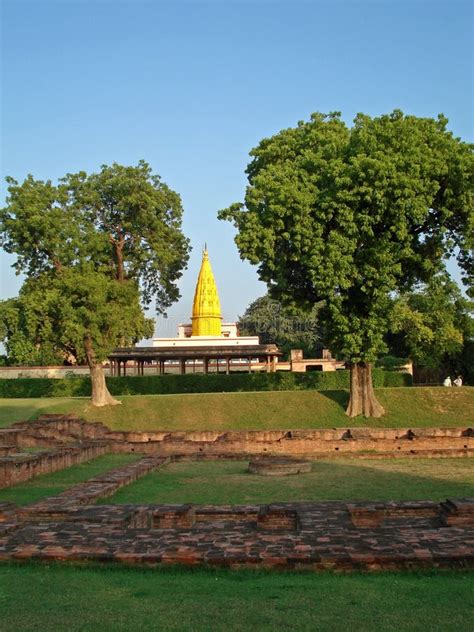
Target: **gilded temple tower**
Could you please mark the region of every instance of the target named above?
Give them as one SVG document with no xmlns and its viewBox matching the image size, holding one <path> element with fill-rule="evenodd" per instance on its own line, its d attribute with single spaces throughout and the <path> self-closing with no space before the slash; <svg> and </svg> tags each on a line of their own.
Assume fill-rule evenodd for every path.
<svg viewBox="0 0 474 632">
<path fill-rule="evenodd" d="M 192 336 L 222 336 L 221 326 L 222 320 L 221 310 L 219 297 L 215 280 L 209 259 L 207 248 L 206 246 L 203 252 L 202 261 L 194 296 L 192 318 Z"/>
</svg>

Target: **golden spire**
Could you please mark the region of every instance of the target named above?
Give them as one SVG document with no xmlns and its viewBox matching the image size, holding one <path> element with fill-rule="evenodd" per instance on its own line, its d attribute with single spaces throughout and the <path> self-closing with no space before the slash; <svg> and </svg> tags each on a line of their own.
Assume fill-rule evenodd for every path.
<svg viewBox="0 0 474 632">
<path fill-rule="evenodd" d="M 217 288 L 208 255 L 206 244 L 203 251 L 201 268 L 196 286 L 193 304 L 192 323 L 192 336 L 221 336 L 221 308 Z"/>
</svg>

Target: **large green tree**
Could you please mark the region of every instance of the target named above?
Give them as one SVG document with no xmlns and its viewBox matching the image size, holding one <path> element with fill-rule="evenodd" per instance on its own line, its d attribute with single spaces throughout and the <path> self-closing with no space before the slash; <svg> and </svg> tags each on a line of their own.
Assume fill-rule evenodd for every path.
<svg viewBox="0 0 474 632">
<path fill-rule="evenodd" d="M 189 244 L 181 230 L 182 210 L 180 197 L 155 175 L 147 163 L 141 160 L 137 166 L 103 166 L 99 173 L 88 175 L 83 172 L 67 175 L 55 185 L 50 181 L 39 181 L 30 176 L 21 184 L 9 177 L 7 205 L 0 212 L 1 243 L 6 251 L 17 255 L 14 268 L 28 277 L 18 298 L 5 307 L 6 311 L 16 308 L 20 317 L 29 320 L 26 329 L 33 344 L 53 348 L 58 352 L 73 353 L 78 359 L 87 361 L 91 371 L 93 403 L 98 406 L 116 403 L 107 390 L 102 365 L 103 361 L 115 346 L 134 342 L 152 334 L 152 322 L 144 317 L 143 308 L 155 298 L 157 311 L 163 311 L 180 296 L 176 284 L 188 260 Z"/>
<path fill-rule="evenodd" d="M 237 229 L 236 242 L 242 257 L 257 265 L 260 278 L 268 284 L 271 295 L 284 302 L 308 306 L 325 301 L 321 316 L 325 324 L 331 350 L 351 362 L 351 391 L 347 414 L 352 417 L 361 414 L 378 417 L 385 412 L 373 393 L 370 364 L 387 349 L 384 339 L 389 326 L 392 294 L 411 287 L 417 280 L 427 281 L 441 268 L 443 258 L 458 248 L 460 264 L 468 267 L 469 226 L 472 227 L 474 170 L 473 147 L 452 135 L 447 128 L 447 119 L 440 115 L 437 120 L 394 113 L 374 118 L 359 114 L 350 129 L 338 114 L 313 114 L 310 120 L 265 139 L 251 152 L 252 160 L 247 168 L 248 182 L 244 204 L 236 203 L 219 213 L 219 218 L 233 221 Z"/>
<path fill-rule="evenodd" d="M 266 295 L 252 302 L 238 321 L 240 335 L 258 335 L 262 343 L 276 343 L 282 352 L 286 354 L 292 349 L 299 348 L 303 349 L 306 355 L 314 356 L 323 345 L 324 333 L 317 315 L 323 304 L 317 304 L 308 312 L 301 309 L 289 309 L 276 300 Z"/>
</svg>

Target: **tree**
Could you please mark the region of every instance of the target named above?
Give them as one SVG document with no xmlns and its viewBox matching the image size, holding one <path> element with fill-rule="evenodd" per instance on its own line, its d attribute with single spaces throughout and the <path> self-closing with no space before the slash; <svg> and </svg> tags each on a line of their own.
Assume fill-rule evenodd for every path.
<svg viewBox="0 0 474 632">
<path fill-rule="evenodd" d="M 265 139 L 251 152 L 252 160 L 247 168 L 248 182 L 244 204 L 236 203 L 219 213 L 219 218 L 233 221 L 237 229 L 236 243 L 242 257 L 257 265 L 260 279 L 267 283 L 271 296 L 285 303 L 311 307 L 319 301 L 326 301 L 320 317 L 326 326 L 330 348 L 351 364 L 351 390 L 347 414 L 352 417 L 361 414 L 378 417 L 385 412 L 374 396 L 371 377 L 371 363 L 387 349 L 384 338 L 389 326 L 391 294 L 411 288 L 416 281 L 428 281 L 440 268 L 443 258 L 458 248 L 460 265 L 466 265 L 466 243 L 473 210 L 472 193 L 474 177 L 472 146 L 454 137 L 447 129 L 447 119 L 440 115 L 437 120 L 404 115 L 399 111 L 375 118 L 359 114 L 349 129 L 338 114 L 313 114 L 310 120 Z"/>
<path fill-rule="evenodd" d="M 322 305 L 315 305 L 310 312 L 300 310 L 290 310 L 277 301 L 266 295 L 257 299 L 249 305 L 243 316 L 239 318 L 238 323 L 239 330 L 242 335 L 258 335 L 262 343 L 276 343 L 284 353 L 288 353 L 292 348 L 302 348 L 307 355 L 314 355 L 322 345 L 323 333 L 318 317 L 318 313 Z"/>
<path fill-rule="evenodd" d="M 387 344 L 395 354 L 410 357 L 418 364 L 430 368 L 437 369 L 441 367 L 458 363 L 465 344 L 474 336 L 474 322 L 470 314 L 472 310 L 472 303 L 463 297 L 456 283 L 451 280 L 448 274 L 444 272 L 437 275 L 425 284 L 399 296 L 394 302 Z"/>
<path fill-rule="evenodd" d="M 50 323 L 44 320 L 42 312 L 38 310 L 39 305 L 36 299 L 30 303 L 27 296 L 23 296 L 0 301 L 0 340 L 5 346 L 7 353 L 4 361 L 10 365 L 27 365 L 36 366 L 40 365 L 62 364 L 65 359 L 64 352 L 55 345 L 53 339 L 53 330 Z"/>
<path fill-rule="evenodd" d="M 21 184 L 7 177 L 9 194 L 6 207 L 0 211 L 0 228 L 1 242 L 6 251 L 18 255 L 14 267 L 28 277 L 17 300 L 28 320 L 28 330 L 36 337 L 64 352 L 74 351 L 78 358 L 87 361 L 91 372 L 93 404 L 99 406 L 116 403 L 107 390 L 101 363 L 115 346 L 134 342 L 152 333 L 152 322 L 144 317 L 142 305 L 147 305 L 155 298 L 157 311 L 163 311 L 179 297 L 176 282 L 188 260 L 189 243 L 181 231 L 182 207 L 179 195 L 167 187 L 143 160 L 137 166 L 103 165 L 99 173 L 88 175 L 84 172 L 68 174 L 55 185 L 48 181 L 39 181 L 30 176 Z"/>
</svg>

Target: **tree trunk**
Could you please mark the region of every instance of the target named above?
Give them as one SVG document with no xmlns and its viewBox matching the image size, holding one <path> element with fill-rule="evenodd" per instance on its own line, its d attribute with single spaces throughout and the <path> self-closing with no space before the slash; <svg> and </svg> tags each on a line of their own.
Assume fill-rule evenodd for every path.
<svg viewBox="0 0 474 632">
<path fill-rule="evenodd" d="M 363 414 L 366 417 L 380 417 L 384 415 L 385 411 L 381 404 L 376 399 L 373 387 L 371 370 L 373 366 L 369 363 L 364 362 L 360 362 L 351 365 L 350 372 L 350 397 L 348 406 L 345 414 L 350 417 L 355 417 Z"/>
<path fill-rule="evenodd" d="M 92 401 L 92 405 L 99 407 L 111 405 L 116 405 L 121 404 L 121 402 L 113 398 L 108 389 L 106 384 L 104 371 L 101 363 L 96 361 L 95 352 L 94 352 L 91 339 L 87 337 L 84 342 L 87 360 L 90 371 L 92 392 L 91 397 Z"/>
<path fill-rule="evenodd" d="M 116 245 L 116 249 L 115 250 L 116 254 L 117 266 L 117 279 L 120 283 L 124 281 L 124 270 L 123 249 L 123 245 L 118 244 L 120 245 Z"/>
</svg>

